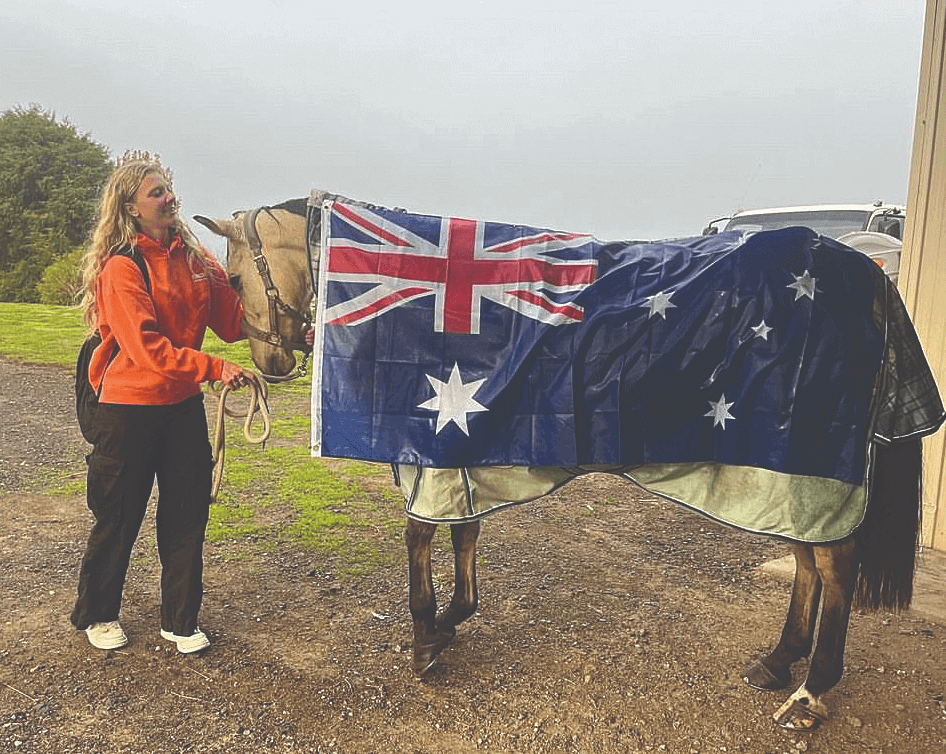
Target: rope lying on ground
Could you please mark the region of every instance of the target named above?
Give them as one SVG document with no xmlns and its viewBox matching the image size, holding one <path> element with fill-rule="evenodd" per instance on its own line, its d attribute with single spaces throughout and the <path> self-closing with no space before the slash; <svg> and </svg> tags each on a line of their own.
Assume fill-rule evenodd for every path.
<svg viewBox="0 0 946 754">
<path fill-rule="evenodd" d="M 258 379 L 248 384 L 249 400 L 245 413 L 230 410 L 225 403 L 232 388 L 224 384 L 218 391 L 212 388 L 211 392 L 219 397 L 213 446 L 213 462 L 214 466 L 211 496 L 211 500 L 215 503 L 222 479 L 225 455 L 225 438 L 224 417 L 243 418 L 243 434 L 247 441 L 253 444 L 264 444 L 269 437 L 271 430 L 270 415 L 267 402 L 268 390 L 264 379 Z M 258 412 L 263 425 L 261 433 L 255 437 L 252 433 L 252 424 Z"/>
</svg>

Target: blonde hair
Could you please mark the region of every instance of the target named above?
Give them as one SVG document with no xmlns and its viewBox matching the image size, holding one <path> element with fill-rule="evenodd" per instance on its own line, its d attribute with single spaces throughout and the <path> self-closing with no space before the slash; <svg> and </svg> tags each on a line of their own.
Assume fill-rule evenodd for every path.
<svg viewBox="0 0 946 754">
<path fill-rule="evenodd" d="M 82 274 L 81 305 L 85 321 L 91 331 L 98 325 L 98 311 L 96 299 L 96 282 L 108 259 L 125 247 L 134 246 L 140 228 L 128 209 L 144 179 L 150 174 L 159 173 L 171 187 L 172 175 L 170 170 L 161 164 L 159 155 L 151 156 L 149 152 L 129 151 L 121 157 L 103 189 L 100 197 L 98 211 L 89 246 L 82 260 L 81 269 Z M 202 247 L 186 223 L 178 216 L 175 220 L 174 231 L 179 234 L 187 252 L 192 268 L 208 273 L 213 269 L 208 253 Z"/>
</svg>

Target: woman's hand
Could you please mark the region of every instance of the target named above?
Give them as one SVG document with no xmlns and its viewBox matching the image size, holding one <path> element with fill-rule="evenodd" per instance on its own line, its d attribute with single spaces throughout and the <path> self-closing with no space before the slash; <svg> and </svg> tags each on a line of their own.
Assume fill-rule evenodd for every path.
<svg viewBox="0 0 946 754">
<path fill-rule="evenodd" d="M 258 388 L 260 387 L 257 375 L 251 371 L 229 362 L 224 362 L 221 379 L 224 384 L 235 390 L 247 385 L 254 384 Z"/>
</svg>

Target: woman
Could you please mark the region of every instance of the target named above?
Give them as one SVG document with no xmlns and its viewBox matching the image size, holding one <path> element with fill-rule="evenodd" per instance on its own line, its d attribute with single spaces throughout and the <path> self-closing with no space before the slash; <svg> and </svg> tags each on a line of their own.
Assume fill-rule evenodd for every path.
<svg viewBox="0 0 946 754">
<path fill-rule="evenodd" d="M 199 351 L 207 326 L 228 343 L 241 338 L 242 306 L 219 264 L 200 245 L 180 217 L 168 170 L 146 153 L 133 153 L 121 161 L 102 192 L 97 223 L 83 265 L 83 310 L 90 329 L 98 328 L 103 340 L 88 365 L 90 383 L 100 391 L 87 474 L 87 500 L 95 521 L 80 568 L 78 596 L 70 621 L 99 649 L 116 649 L 128 643 L 118 621 L 122 592 L 132 550 L 156 478 L 159 491 L 156 516 L 157 543 L 161 565 L 161 635 L 186 654 L 206 648 L 210 642 L 196 623 L 202 595 L 202 550 L 210 503 L 212 458 L 200 383 L 217 379 L 235 389 L 257 379 L 252 372 Z M 128 252 L 132 248 L 144 261 L 148 279 Z"/>
</svg>

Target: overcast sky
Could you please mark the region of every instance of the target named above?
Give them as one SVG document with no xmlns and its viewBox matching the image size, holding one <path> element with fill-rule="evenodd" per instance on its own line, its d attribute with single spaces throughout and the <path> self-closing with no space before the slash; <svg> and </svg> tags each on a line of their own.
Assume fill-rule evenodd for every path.
<svg viewBox="0 0 946 754">
<path fill-rule="evenodd" d="M 231 211 L 307 195 L 311 187 L 414 211 L 529 224 L 617 239 L 697 235 L 708 220 L 744 208 L 813 203 L 904 201 L 907 193 L 924 17 L 924 0 L 797 0 L 786 4 L 750 0 L 638 2 L 480 0 L 425 2 L 218 1 L 30 0 L 0 7 L 0 110 L 36 103 L 67 119 L 117 156 L 130 147 L 158 152 L 173 170 L 184 213 L 226 217 Z M 198 236 L 216 248 L 206 231 L 197 225 Z"/>
</svg>

